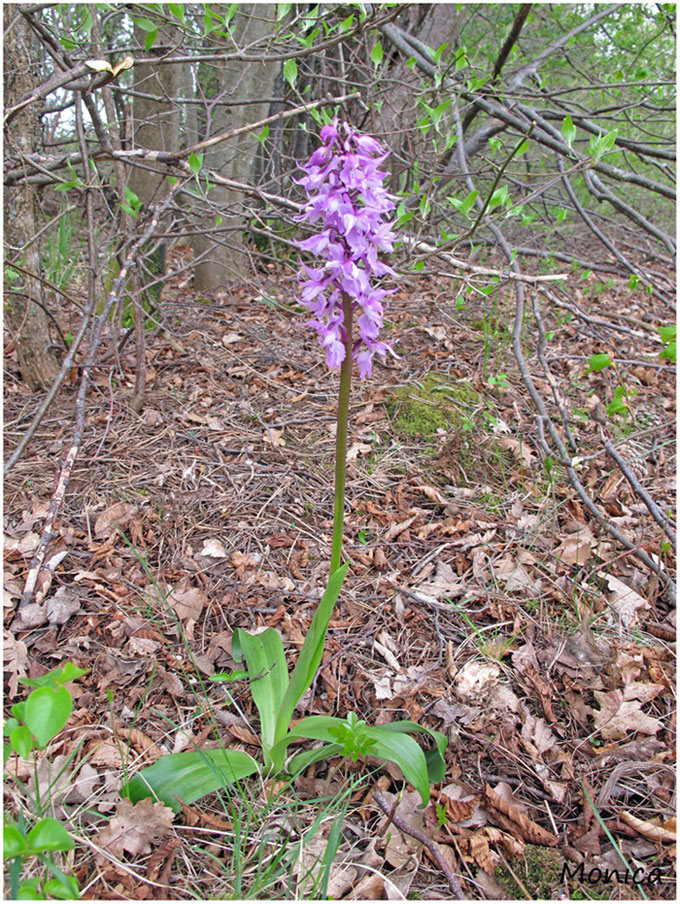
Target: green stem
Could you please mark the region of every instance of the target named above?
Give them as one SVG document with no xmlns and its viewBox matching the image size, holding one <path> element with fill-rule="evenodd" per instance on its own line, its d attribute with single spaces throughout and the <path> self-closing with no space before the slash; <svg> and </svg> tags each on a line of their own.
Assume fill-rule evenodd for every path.
<svg viewBox="0 0 680 904">
<path fill-rule="evenodd" d="M 341 563 L 346 472 L 346 462 L 349 406 L 352 366 L 352 308 L 350 296 L 343 292 L 342 297 L 344 324 L 347 335 L 345 357 L 341 365 L 337 420 L 336 445 L 334 521 L 330 570 L 331 576 L 340 567 Z"/>
</svg>

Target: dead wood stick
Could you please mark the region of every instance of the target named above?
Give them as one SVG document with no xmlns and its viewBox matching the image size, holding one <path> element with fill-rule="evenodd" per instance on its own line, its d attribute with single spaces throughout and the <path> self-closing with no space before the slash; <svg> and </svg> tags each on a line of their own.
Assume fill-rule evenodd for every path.
<svg viewBox="0 0 680 904">
<path fill-rule="evenodd" d="M 605 447 L 610 456 L 614 460 L 633 490 L 645 505 L 654 519 L 669 538 L 676 553 L 677 553 L 677 536 L 671 525 L 654 500 L 642 485 L 628 464 L 619 453 L 611 440 L 607 439 L 605 443 Z"/>
<path fill-rule="evenodd" d="M 172 201 L 180 186 L 179 182 L 165 199 L 156 206 L 146 229 L 132 246 L 108 297 L 103 310 L 94 321 L 91 341 L 86 362 L 82 366 L 82 376 L 75 404 L 76 410 L 76 422 L 72 442 L 56 480 L 55 490 L 50 501 L 40 541 L 30 565 L 20 603 L 20 610 L 34 601 L 37 582 L 44 560 L 49 543 L 54 534 L 54 525 L 63 501 L 70 477 L 82 440 L 85 418 L 85 403 L 91 372 L 95 365 L 104 328 L 108 320 L 110 312 L 124 290 L 130 269 L 137 259 L 143 245 L 154 233 L 158 227 L 162 214 Z"/>
<path fill-rule="evenodd" d="M 380 792 L 374 790 L 372 797 L 399 830 L 416 839 L 424 845 L 446 877 L 454 898 L 461 901 L 466 899 L 457 876 L 453 873 L 440 852 L 435 842 L 424 833 L 412 826 L 396 813 L 392 812 L 392 808 Z"/>
</svg>

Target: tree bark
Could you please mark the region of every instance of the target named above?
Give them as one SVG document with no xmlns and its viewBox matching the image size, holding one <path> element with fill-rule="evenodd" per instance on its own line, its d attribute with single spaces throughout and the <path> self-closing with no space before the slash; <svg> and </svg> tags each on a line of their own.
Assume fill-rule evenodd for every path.
<svg viewBox="0 0 680 904">
<path fill-rule="evenodd" d="M 220 212 L 220 244 L 211 234 L 216 228 L 216 215 L 203 217 L 197 224 L 197 234 L 192 242 L 195 256 L 206 255 L 196 266 L 194 287 L 198 291 L 210 291 L 233 280 L 246 278 L 250 271 L 249 258 L 245 244 L 244 229 L 247 212 L 243 195 L 220 186 L 213 186 L 207 198 Z M 215 94 L 229 102 L 240 101 L 237 105 L 213 107 L 208 134 L 213 135 L 232 128 L 238 128 L 268 116 L 268 102 L 257 103 L 257 98 L 271 98 L 275 80 L 281 64 L 277 62 L 227 62 L 217 58 L 215 66 Z M 243 183 L 250 180 L 258 147 L 257 135 L 246 134 L 224 142 L 206 151 L 204 164 L 225 177 Z M 276 11 L 274 4 L 242 4 L 230 24 L 234 40 L 240 46 L 263 40 L 275 32 Z"/>
<path fill-rule="evenodd" d="M 19 275 L 11 281 L 5 299 L 6 323 L 13 335 L 22 379 L 32 390 L 47 389 L 59 373 L 59 362 L 51 343 L 48 317 L 41 305 L 41 283 L 36 279 L 14 270 Z M 41 55 L 38 43 L 16 6 L 3 6 L 4 44 L 4 88 L 5 102 L 9 108 L 35 88 L 39 81 Z M 6 187 L 4 200 L 5 266 L 15 262 L 32 274 L 40 274 L 40 247 L 34 238 L 38 230 L 37 190 L 34 185 L 26 184 L 19 187 Z M 16 154 L 19 160 L 26 154 L 34 153 L 40 146 L 40 105 L 35 103 L 18 112 L 5 134 L 5 152 L 9 155 Z"/>
</svg>

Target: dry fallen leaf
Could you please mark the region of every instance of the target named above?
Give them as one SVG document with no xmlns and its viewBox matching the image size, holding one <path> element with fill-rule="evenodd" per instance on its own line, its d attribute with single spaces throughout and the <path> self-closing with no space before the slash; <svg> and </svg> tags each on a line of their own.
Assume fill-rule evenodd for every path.
<svg viewBox="0 0 680 904">
<path fill-rule="evenodd" d="M 116 807 L 116 814 L 109 822 L 107 826 L 98 833 L 95 842 L 118 858 L 126 852 L 133 856 L 137 856 L 150 853 L 153 843 L 157 842 L 170 831 L 174 815 L 172 809 L 159 802 L 154 802 L 148 798 L 134 804 L 128 799 L 121 800 Z"/>
<path fill-rule="evenodd" d="M 223 335 L 221 341 L 224 346 L 227 347 L 232 344 L 239 342 L 244 339 L 243 335 L 233 331 L 229 331 Z"/>
<path fill-rule="evenodd" d="M 183 579 L 177 587 L 171 592 L 167 598 L 167 602 L 172 608 L 181 620 L 187 619 L 198 620 L 203 608 L 207 605 L 208 601 L 207 597 L 203 591 L 199 587 L 191 586 L 188 579 Z"/>
<path fill-rule="evenodd" d="M 230 563 L 236 570 L 238 575 L 242 576 L 247 569 L 257 567 L 261 561 L 261 557 L 259 553 L 245 554 L 235 549 L 230 556 Z"/>
<path fill-rule="evenodd" d="M 263 441 L 267 444 L 275 448 L 286 446 L 286 442 L 283 438 L 283 430 L 278 430 L 272 427 L 269 427 L 263 433 Z"/>
<path fill-rule="evenodd" d="M 97 517 L 94 529 L 94 534 L 96 539 L 100 539 L 113 535 L 116 531 L 116 529 L 125 530 L 131 520 L 138 511 L 138 507 L 131 503 L 119 502 L 110 506 Z"/>
<path fill-rule="evenodd" d="M 624 821 L 642 835 L 654 842 L 667 841 L 665 842 L 676 843 L 677 839 L 677 835 L 675 831 L 670 831 L 662 826 L 650 821 L 639 819 L 627 811 L 623 811 L 619 814 Z"/>
<path fill-rule="evenodd" d="M 437 563 L 435 575 L 425 579 L 425 581 L 419 585 L 419 592 L 436 601 L 440 599 L 456 597 L 461 596 L 464 592 L 464 585 L 459 581 L 458 576 L 449 563 L 439 560 Z"/>
<path fill-rule="evenodd" d="M 588 561 L 595 545 L 595 541 L 589 529 L 585 527 L 584 531 L 565 537 L 561 544 L 555 549 L 553 553 L 558 561 L 568 565 L 583 565 Z"/>
<path fill-rule="evenodd" d="M 478 698 L 486 691 L 493 687 L 500 674 L 500 667 L 492 663 L 486 663 L 480 660 L 468 660 L 455 676 L 454 685 L 457 694 L 464 699 Z"/>
<path fill-rule="evenodd" d="M 516 461 L 529 470 L 532 467 L 534 458 L 533 452 L 529 444 L 518 439 L 511 437 L 504 436 L 497 441 L 500 446 L 511 452 Z"/>
<path fill-rule="evenodd" d="M 226 558 L 227 554 L 224 546 L 219 539 L 213 538 L 204 541 L 203 547 L 200 551 L 199 555 L 214 558 Z"/>
<path fill-rule="evenodd" d="M 15 551 L 27 556 L 33 553 L 36 549 L 40 541 L 40 536 L 36 533 L 31 531 L 27 533 L 20 539 L 4 535 L 3 540 L 3 548 L 6 553 Z"/>
<path fill-rule="evenodd" d="M 162 425 L 164 421 L 163 415 L 156 409 L 152 408 L 146 408 L 143 417 L 144 423 L 148 426 L 154 427 Z"/>
<path fill-rule="evenodd" d="M 559 840 L 556 836 L 544 829 L 527 815 L 516 805 L 511 791 L 505 783 L 501 782 L 497 786 L 495 790 L 487 784 L 485 791 L 488 807 L 492 810 L 495 820 L 500 826 L 508 831 L 512 831 L 526 841 L 535 844 L 552 847 L 557 846 Z"/>
<path fill-rule="evenodd" d="M 414 489 L 420 491 L 431 500 L 437 504 L 444 506 L 451 500 L 447 499 L 439 489 L 430 485 L 424 484 L 419 484 L 414 486 Z"/>
<path fill-rule="evenodd" d="M 78 594 L 64 585 L 59 587 L 54 596 L 47 600 L 46 606 L 47 614 L 47 619 L 50 624 L 64 625 L 71 616 L 79 612 L 81 608 Z"/>
<path fill-rule="evenodd" d="M 604 575 L 610 590 L 609 601 L 618 614 L 624 627 L 628 628 L 636 624 L 638 610 L 645 610 L 651 608 L 649 603 L 628 585 L 611 575 Z"/>
<path fill-rule="evenodd" d="M 27 673 L 28 663 L 28 652 L 26 644 L 22 641 L 16 639 L 12 633 L 6 631 L 3 635 L 3 670 L 10 675 L 8 685 L 9 697 L 12 698 L 17 694 L 19 678 L 25 677 Z"/>
<path fill-rule="evenodd" d="M 601 709 L 593 712 L 595 726 L 605 740 L 618 740 L 636 732 L 652 735 L 663 728 L 663 723 L 659 720 L 646 715 L 641 709 L 642 703 L 639 699 L 625 699 L 620 689 L 606 692 L 594 691 L 595 697 Z"/>
<path fill-rule="evenodd" d="M 283 591 L 291 591 L 295 589 L 295 585 L 291 579 L 284 575 L 278 575 L 273 572 L 264 572 L 262 571 L 246 580 L 246 583 L 254 583 L 268 590 Z"/>
<path fill-rule="evenodd" d="M 370 453 L 373 448 L 371 444 L 359 442 L 354 442 L 348 450 L 346 458 L 347 462 L 355 461 L 359 455 L 365 455 Z"/>
<path fill-rule="evenodd" d="M 116 768 L 120 767 L 122 763 L 121 746 L 118 742 L 112 739 L 107 739 L 101 742 L 95 742 L 97 746 L 93 746 L 89 754 L 89 760 L 93 765 Z"/>
</svg>

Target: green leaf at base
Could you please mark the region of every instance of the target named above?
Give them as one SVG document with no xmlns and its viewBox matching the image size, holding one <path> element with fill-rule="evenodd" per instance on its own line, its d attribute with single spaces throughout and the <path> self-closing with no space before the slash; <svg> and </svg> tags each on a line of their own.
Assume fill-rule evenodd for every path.
<svg viewBox="0 0 680 904">
<path fill-rule="evenodd" d="M 269 752 L 275 741 L 275 732 L 282 702 L 289 683 L 288 670 L 281 638 L 278 632 L 273 627 L 257 634 L 251 634 L 240 629 L 235 630 L 232 642 L 232 654 L 237 663 L 245 659 L 248 669 L 251 692 L 260 716 L 261 725 L 260 732 L 266 765 L 268 765 Z"/>
<path fill-rule="evenodd" d="M 446 769 L 443 757 L 447 742 L 443 734 L 411 721 L 404 721 L 376 726 L 361 725 L 361 735 L 371 741 L 370 755 L 392 762 L 399 766 L 406 780 L 420 792 L 423 807 L 429 800 L 429 785 L 431 781 L 442 781 Z M 347 724 L 346 720 L 325 716 L 311 716 L 300 721 L 272 751 L 274 759 L 282 756 L 284 750 L 292 741 L 303 738 L 325 741 L 327 746 L 295 756 L 289 765 L 292 770 L 298 771 L 306 766 L 323 758 L 343 752 L 344 744 L 337 743 L 338 728 Z M 435 739 L 436 747 L 426 755 L 410 733 L 427 733 Z"/>
<path fill-rule="evenodd" d="M 223 788 L 257 772 L 260 767 L 250 755 L 242 751 L 219 749 L 189 751 L 164 756 L 132 778 L 121 790 L 121 795 L 135 802 L 150 797 L 160 800 L 176 813 L 181 809 L 181 803 L 190 804 L 202 797 Z"/>
</svg>

